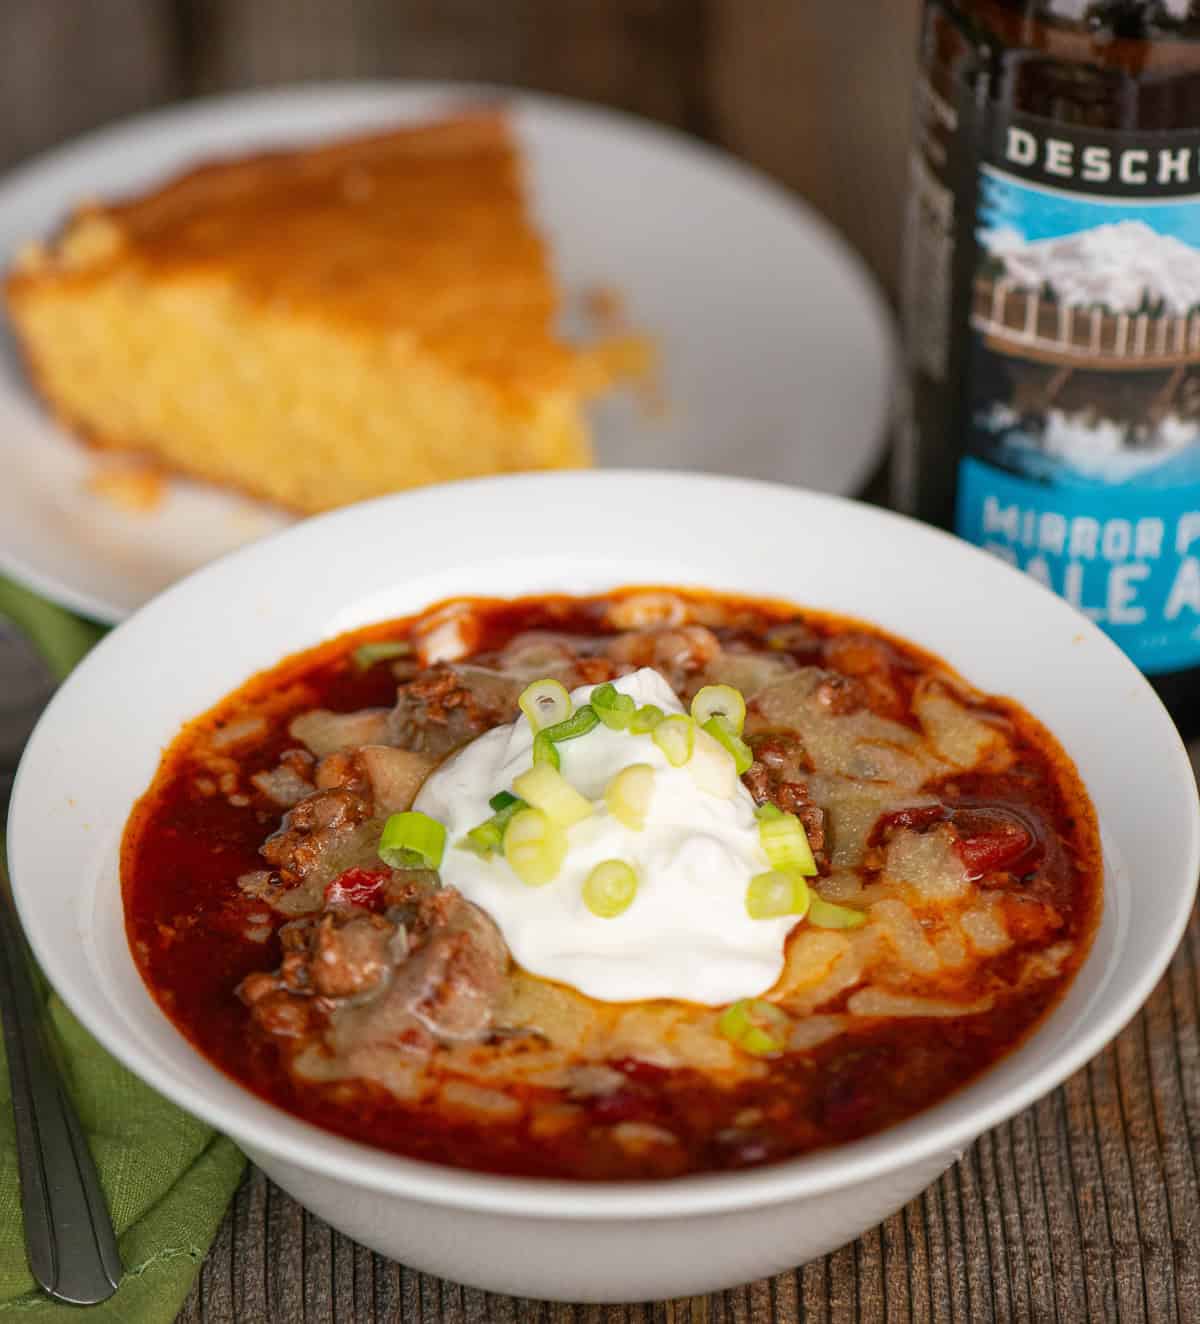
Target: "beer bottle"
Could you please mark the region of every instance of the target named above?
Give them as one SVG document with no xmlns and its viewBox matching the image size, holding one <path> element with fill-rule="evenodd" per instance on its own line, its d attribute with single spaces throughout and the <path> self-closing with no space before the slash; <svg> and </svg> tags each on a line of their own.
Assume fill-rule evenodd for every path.
<svg viewBox="0 0 1200 1324">
<path fill-rule="evenodd" d="M 894 466 L 897 505 L 993 551 L 1066 598 L 1109 633 L 1150 678 L 1185 734 L 1200 733 L 1200 0 L 927 0 L 923 26 L 902 295 L 912 405 Z"/>
</svg>

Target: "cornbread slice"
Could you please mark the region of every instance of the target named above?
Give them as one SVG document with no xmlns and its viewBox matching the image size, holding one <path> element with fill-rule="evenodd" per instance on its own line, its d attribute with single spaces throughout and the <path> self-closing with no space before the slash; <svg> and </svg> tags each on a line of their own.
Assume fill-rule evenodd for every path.
<svg viewBox="0 0 1200 1324">
<path fill-rule="evenodd" d="M 167 468 L 232 486 L 304 513 L 417 484 L 513 470 L 582 466 L 590 460 L 581 399 L 606 383 L 601 359 L 560 343 L 553 330 L 558 297 L 544 245 L 525 212 L 518 154 L 503 114 L 482 112 L 336 144 L 205 165 L 124 204 L 82 206 L 51 246 L 30 245 L 6 279 L 7 303 L 35 383 L 59 417 L 98 447 L 142 453 Z"/>
</svg>

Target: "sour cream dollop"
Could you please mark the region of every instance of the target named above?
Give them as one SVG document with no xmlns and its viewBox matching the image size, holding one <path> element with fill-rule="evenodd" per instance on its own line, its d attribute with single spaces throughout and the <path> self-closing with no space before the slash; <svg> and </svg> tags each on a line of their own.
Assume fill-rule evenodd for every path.
<svg viewBox="0 0 1200 1324">
<path fill-rule="evenodd" d="M 796 918 L 751 919 L 744 903 L 750 878 L 770 868 L 761 845 L 752 797 L 737 777 L 728 798 L 701 789 L 688 766 L 673 767 L 651 737 L 598 726 L 583 736 L 558 745 L 563 776 L 594 805 L 594 815 L 568 829 L 568 855 L 554 880 L 539 888 L 522 883 L 500 854 L 486 859 L 458 845 L 469 830 L 492 815 L 488 800 L 531 766 L 533 731 L 523 715 L 513 723 L 490 730 L 459 751 L 429 777 L 413 806 L 446 825 L 448 843 L 441 868 L 442 878 L 493 917 L 519 964 L 534 974 L 572 986 L 595 999 L 613 1002 L 665 998 L 717 1005 L 766 992 L 782 972 L 785 942 Z M 621 858 L 634 867 L 640 885 L 631 906 L 616 918 L 600 918 L 582 901 L 582 883 L 597 863 Z M 654 788 L 642 831 L 630 830 L 608 812 L 603 791 L 616 773 L 637 762 L 654 768 Z M 646 667 L 613 683 L 618 691 L 670 714 L 685 712 L 673 690 L 659 673 Z M 573 706 L 587 702 L 594 686 L 572 691 Z"/>
</svg>

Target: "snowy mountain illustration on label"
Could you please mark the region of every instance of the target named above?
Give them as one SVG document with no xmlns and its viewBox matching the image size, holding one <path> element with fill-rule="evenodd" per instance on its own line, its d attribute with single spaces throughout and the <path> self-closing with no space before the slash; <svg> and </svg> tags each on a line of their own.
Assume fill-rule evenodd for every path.
<svg viewBox="0 0 1200 1324">
<path fill-rule="evenodd" d="M 982 235 L 989 254 L 1003 269 L 1002 280 L 1028 290 L 1047 292 L 1056 303 L 1080 309 L 1102 308 L 1106 311 L 1180 317 L 1200 312 L 1200 251 L 1172 236 L 1161 234 L 1142 221 L 1126 220 L 1055 238 L 1028 242 L 1014 229 L 993 230 Z"/>
<path fill-rule="evenodd" d="M 1046 481 L 1157 486 L 1200 478 L 1200 291 L 1200 250 L 1139 220 L 1127 219 L 1049 238 L 1028 240 L 1017 230 L 1003 226 L 980 232 L 981 258 L 974 283 L 971 324 L 979 339 L 974 421 L 978 449 L 995 461 Z"/>
</svg>

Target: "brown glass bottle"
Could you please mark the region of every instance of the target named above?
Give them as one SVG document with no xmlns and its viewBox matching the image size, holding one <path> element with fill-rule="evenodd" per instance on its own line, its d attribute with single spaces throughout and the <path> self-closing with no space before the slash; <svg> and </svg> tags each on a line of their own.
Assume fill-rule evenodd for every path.
<svg viewBox="0 0 1200 1324">
<path fill-rule="evenodd" d="M 1076 603 L 1114 637 L 1147 674 L 1186 735 L 1200 733 L 1200 0 L 927 0 L 923 29 L 903 299 L 912 411 L 897 454 L 895 496 L 899 507 L 987 546 Z"/>
</svg>

